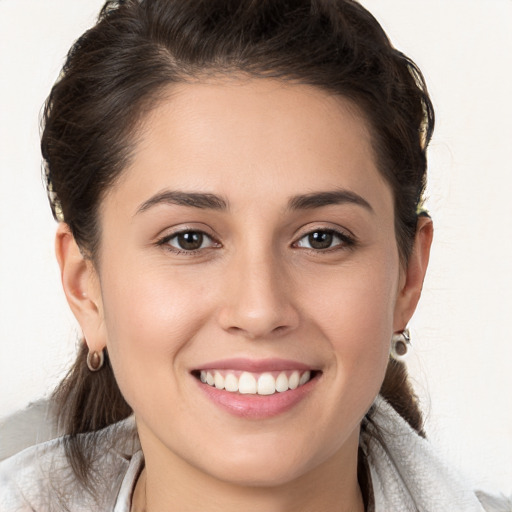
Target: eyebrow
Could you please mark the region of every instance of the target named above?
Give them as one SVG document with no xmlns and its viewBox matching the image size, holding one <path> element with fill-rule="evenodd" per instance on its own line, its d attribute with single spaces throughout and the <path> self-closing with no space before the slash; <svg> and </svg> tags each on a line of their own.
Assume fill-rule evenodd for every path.
<svg viewBox="0 0 512 512">
<path fill-rule="evenodd" d="M 219 211 L 223 211 L 228 209 L 228 202 L 220 196 L 210 193 L 201 193 L 166 190 L 155 195 L 146 201 L 137 209 L 136 214 L 144 212 L 157 205 L 164 204 L 192 207 L 202 209 L 211 209 Z M 374 211 L 370 204 L 361 196 L 351 191 L 345 190 L 337 190 L 333 191 L 324 191 L 294 196 L 288 202 L 288 210 L 301 210 L 318 208 L 332 205 L 347 204 L 354 204 L 362 207 L 374 214 Z"/>
<path fill-rule="evenodd" d="M 222 197 L 209 193 L 201 193 L 166 190 L 153 196 L 142 204 L 137 210 L 136 214 L 144 212 L 157 205 L 163 204 L 185 206 L 202 209 L 226 210 L 228 206 L 227 202 Z"/>
<path fill-rule="evenodd" d="M 308 194 L 300 195 L 291 198 L 288 204 L 288 208 L 291 210 L 313 209 L 331 205 L 350 204 L 354 204 L 362 207 L 372 213 L 375 213 L 369 202 L 359 195 L 351 191 L 342 189 L 342 190 L 316 192 Z"/>
</svg>

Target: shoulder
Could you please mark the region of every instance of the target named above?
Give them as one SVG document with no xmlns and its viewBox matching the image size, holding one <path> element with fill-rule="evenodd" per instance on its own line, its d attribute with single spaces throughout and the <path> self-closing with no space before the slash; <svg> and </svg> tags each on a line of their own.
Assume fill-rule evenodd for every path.
<svg viewBox="0 0 512 512">
<path fill-rule="evenodd" d="M 60 438 L 30 447 L 0 463 L 0 508 L 1 512 L 36 511 L 50 512 L 69 509 L 74 511 L 107 510 L 113 508 L 120 487 L 132 457 L 140 448 L 137 437 L 133 419 L 129 419 L 109 427 L 97 433 L 84 434 L 84 440 L 95 452 L 94 465 L 95 498 L 85 489 L 72 471 L 65 454 L 65 438 Z M 101 503 L 97 501 L 99 496 Z"/>
<path fill-rule="evenodd" d="M 8 512 L 14 511 L 51 510 L 55 508 L 52 503 L 57 495 L 63 481 L 69 479 L 69 472 L 66 467 L 66 460 L 62 443 L 60 439 L 51 441 L 36 445 L 6 459 L 0 463 L 0 510 Z"/>
<path fill-rule="evenodd" d="M 508 498 L 506 496 L 502 495 L 499 496 L 486 493 L 482 491 L 477 491 L 476 494 L 486 512 L 512 512 L 512 497 Z"/>
<path fill-rule="evenodd" d="M 399 414 L 382 398 L 378 396 L 370 412 L 370 418 L 361 437 L 361 446 L 368 460 L 376 505 L 376 510 L 436 510 L 436 512 L 452 512 L 457 509 L 466 512 L 512 512 L 511 502 L 503 497 L 494 497 L 484 493 L 475 492 L 466 480 L 443 460 L 428 441 L 417 434 Z"/>
</svg>

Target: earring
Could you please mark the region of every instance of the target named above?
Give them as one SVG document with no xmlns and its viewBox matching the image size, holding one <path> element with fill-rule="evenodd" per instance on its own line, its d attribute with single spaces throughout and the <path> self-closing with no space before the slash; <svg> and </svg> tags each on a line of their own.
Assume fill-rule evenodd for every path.
<svg viewBox="0 0 512 512">
<path fill-rule="evenodd" d="M 104 363 L 104 354 L 103 350 L 98 352 L 96 351 L 93 352 L 89 351 L 87 357 L 87 364 L 88 368 L 91 372 L 95 372 L 101 369 Z"/>
<path fill-rule="evenodd" d="M 391 358 L 399 362 L 402 362 L 406 359 L 411 347 L 410 338 L 410 333 L 408 329 L 404 329 L 403 331 L 393 334 L 391 343 L 390 354 Z"/>
</svg>

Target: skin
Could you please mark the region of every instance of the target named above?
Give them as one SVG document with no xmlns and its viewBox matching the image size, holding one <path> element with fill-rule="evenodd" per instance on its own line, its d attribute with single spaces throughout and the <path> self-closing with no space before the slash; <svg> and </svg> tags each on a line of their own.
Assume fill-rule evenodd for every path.
<svg viewBox="0 0 512 512">
<path fill-rule="evenodd" d="M 56 245 L 64 289 L 92 352 L 107 347 L 119 386 L 134 411 L 147 466 L 143 478 L 148 510 L 269 511 L 364 510 L 357 480 L 357 453 L 360 422 L 380 389 L 387 365 L 392 334 L 405 328 L 419 300 L 432 237 L 431 220 L 420 218 L 413 253 L 406 268 L 400 264 L 394 229 L 393 194 L 377 168 L 367 123 L 352 103 L 309 86 L 266 80 L 219 79 L 211 82 L 176 86 L 148 116 L 137 139 L 132 162 L 103 200 L 100 213 L 102 235 L 97 266 L 83 258 L 65 224 L 59 226 Z M 214 404 L 202 392 L 191 372 L 210 361 L 235 357 L 254 359 L 283 358 L 303 362 L 322 373 L 303 400 L 286 412 L 257 421 L 232 415 Z M 215 194 L 229 204 L 226 209 L 199 208 L 162 202 L 141 208 L 148 200 L 168 190 Z M 290 199 L 298 195 L 342 190 L 358 194 L 370 207 L 348 201 L 304 209 L 290 209 Z M 176 238 L 159 243 L 180 230 L 201 231 L 212 237 L 195 253 L 174 253 Z M 340 231 L 329 249 L 307 248 L 310 232 Z"/>
</svg>

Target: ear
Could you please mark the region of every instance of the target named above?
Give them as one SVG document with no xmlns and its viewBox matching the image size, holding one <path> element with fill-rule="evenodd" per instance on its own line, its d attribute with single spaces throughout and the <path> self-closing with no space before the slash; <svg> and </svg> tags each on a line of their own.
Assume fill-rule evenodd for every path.
<svg viewBox="0 0 512 512">
<path fill-rule="evenodd" d="M 430 250 L 433 237 L 433 224 L 431 219 L 426 216 L 420 216 L 418 219 L 417 229 L 413 249 L 408 262 L 407 268 L 403 269 L 395 308 L 394 321 L 394 332 L 398 332 L 405 329 L 415 310 L 420 297 L 429 260 Z"/>
<path fill-rule="evenodd" d="M 100 282 L 93 264 L 90 259 L 85 258 L 81 252 L 67 224 L 61 222 L 57 229 L 55 244 L 56 255 L 60 269 L 63 289 L 70 307 L 81 328 L 90 351 L 102 351 L 106 345 L 106 332 L 104 326 Z"/>
</svg>

